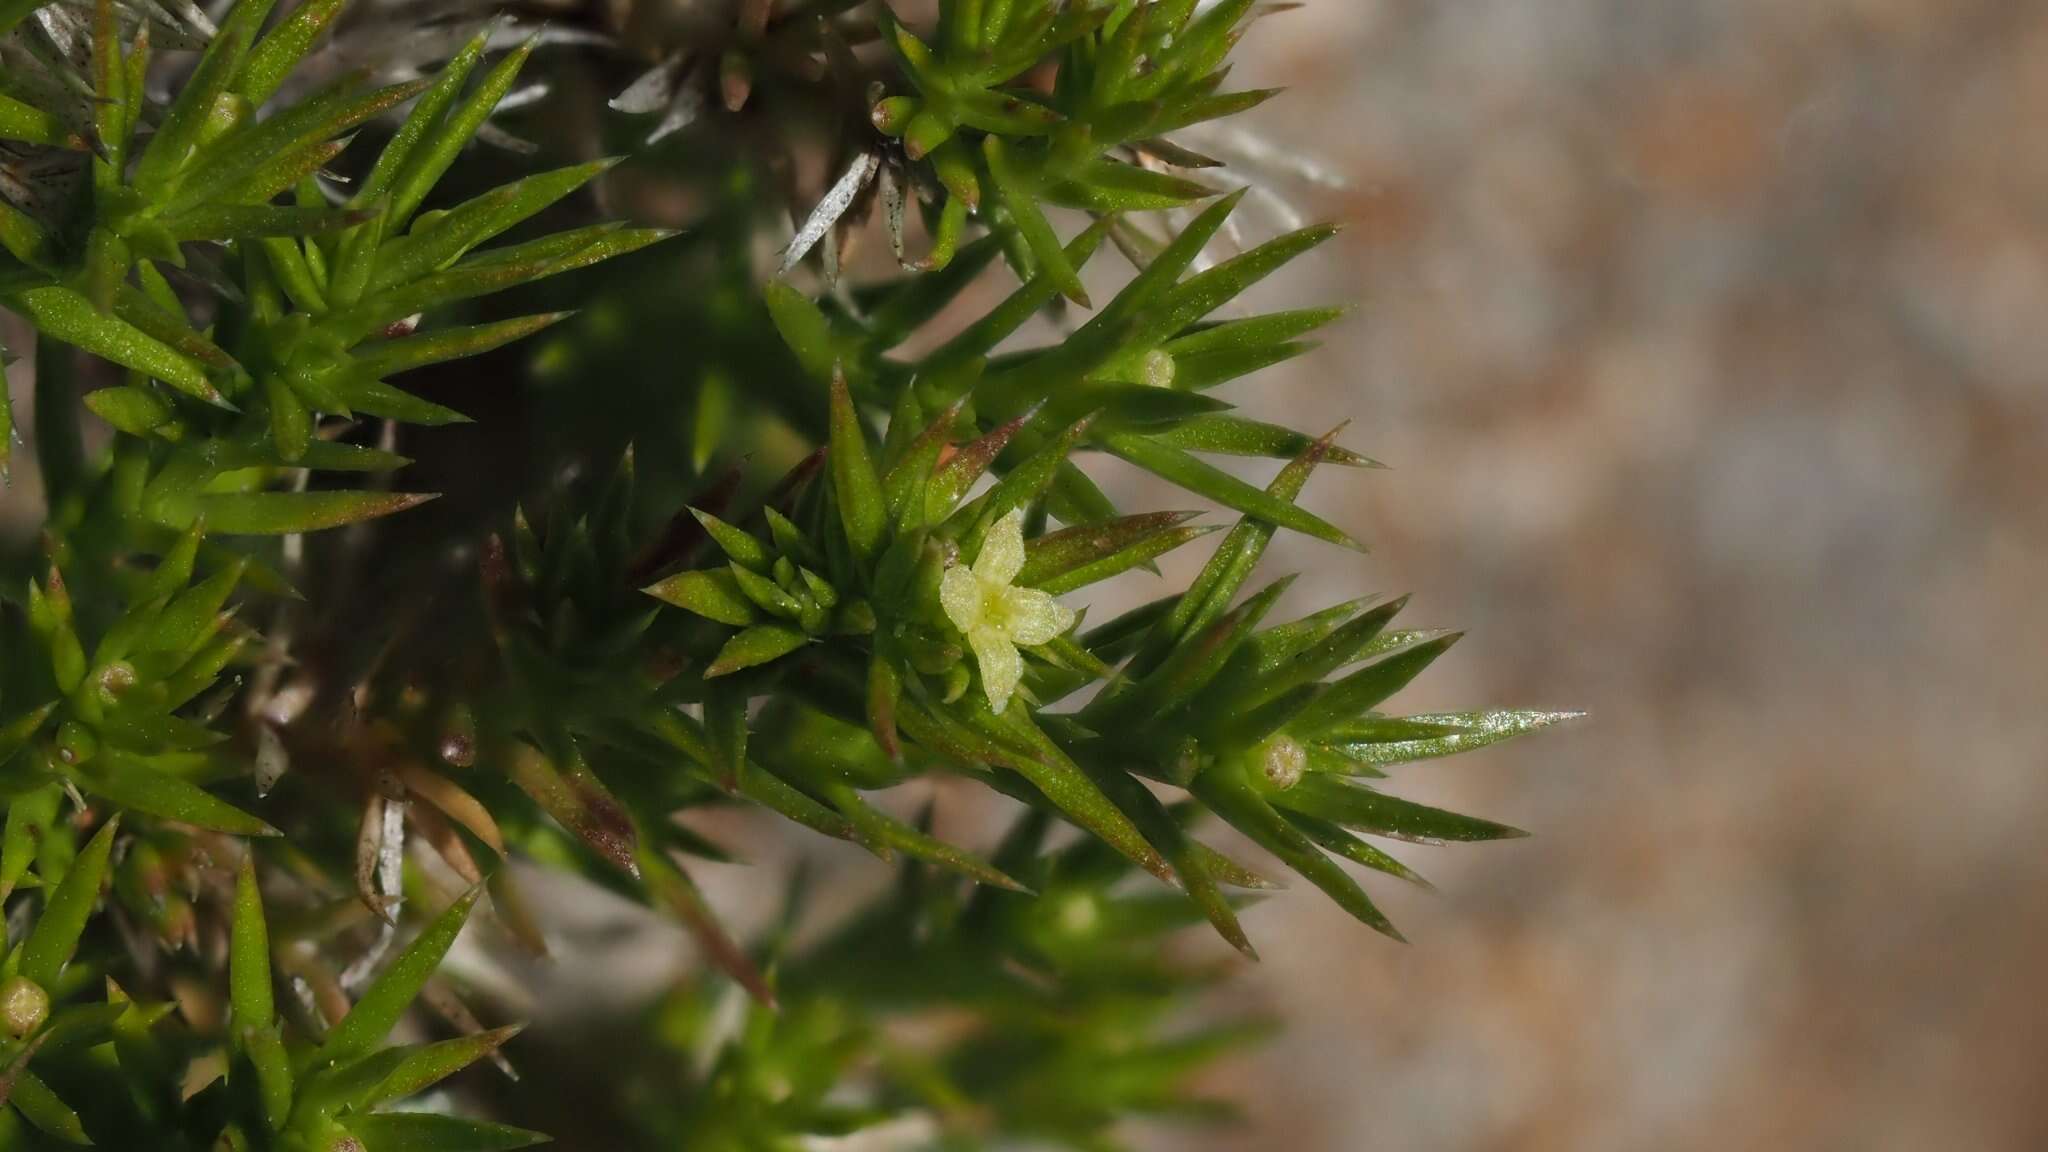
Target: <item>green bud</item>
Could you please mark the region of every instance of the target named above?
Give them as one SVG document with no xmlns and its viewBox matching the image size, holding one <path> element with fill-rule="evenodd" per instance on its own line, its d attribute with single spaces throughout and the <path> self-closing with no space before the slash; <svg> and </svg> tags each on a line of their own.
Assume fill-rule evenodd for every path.
<svg viewBox="0 0 2048 1152">
<path fill-rule="evenodd" d="M 971 675 L 966 664 L 962 661 L 947 668 L 943 674 L 944 679 L 942 701 L 948 704 L 955 703 L 964 696 L 971 682 Z"/>
<path fill-rule="evenodd" d="M 123 695 L 135 685 L 137 679 L 134 667 L 125 661 L 115 661 L 101 668 L 96 675 L 96 686 L 103 703 L 111 706 L 118 702 Z"/>
<path fill-rule="evenodd" d="M 30 979 L 17 975 L 0 984 L 0 1025 L 10 1037 L 24 1037 L 36 1031 L 48 1017 L 50 1006 L 50 996 L 40 985 Z"/>
<path fill-rule="evenodd" d="M 871 112 L 871 119 L 877 130 L 890 137 L 899 137 L 905 132 L 922 105 L 914 96 L 896 96 L 883 99 L 874 105 Z"/>
<path fill-rule="evenodd" d="M 98 750 L 98 740 L 92 731 L 75 721 L 68 721 L 59 727 L 57 738 L 57 749 L 59 757 L 68 765 L 78 765 L 90 761 Z"/>
<path fill-rule="evenodd" d="M 1140 364 L 1140 377 L 1143 383 L 1153 387 L 1164 388 L 1172 386 L 1176 373 L 1176 361 L 1172 354 L 1162 349 L 1155 349 L 1145 354 Z"/>
<path fill-rule="evenodd" d="M 1265 741 L 1254 751 L 1255 763 L 1268 787 L 1275 791 L 1287 791 L 1300 782 L 1306 768 L 1307 752 L 1301 744 L 1290 736 L 1279 734 Z"/>
</svg>

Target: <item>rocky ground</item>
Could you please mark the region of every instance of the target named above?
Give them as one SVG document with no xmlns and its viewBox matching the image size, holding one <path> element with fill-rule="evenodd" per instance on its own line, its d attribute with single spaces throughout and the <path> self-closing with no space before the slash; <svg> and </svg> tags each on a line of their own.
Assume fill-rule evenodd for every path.
<svg viewBox="0 0 2048 1152">
<path fill-rule="evenodd" d="M 1473 634 L 1412 691 L 1416 703 L 1583 707 L 1594 715 L 1579 728 L 1408 774 L 1409 795 L 1447 797 L 1538 833 L 1512 845 L 1409 853 L 1444 889 L 1436 899 L 1382 890 L 1415 943 L 1387 946 L 1308 895 L 1290 894 L 1252 916 L 1270 957 L 1254 982 L 1294 1023 L 1283 1044 L 1234 1078 L 1251 1089 L 1252 1130 L 1162 1149 L 2028 1149 L 2048 1144 L 2048 1010 L 2034 983 L 2048 958 L 2048 773 L 2048 187 L 2048 6 L 2014 0 L 1366 0 L 1308 5 L 1255 31 L 1245 80 L 1296 85 L 1261 121 L 1276 146 L 1322 156 L 1348 188 L 1306 195 L 1310 211 L 1354 220 L 1328 285 L 1362 300 L 1361 312 L 1289 380 L 1265 380 L 1240 393 L 1269 411 L 1342 410 L 1358 417 L 1348 440 L 1395 470 L 1323 482 L 1322 507 L 1376 550 L 1355 561 L 1297 547 L 1326 600 L 1357 586 L 1416 591 L 1414 615 Z"/>
</svg>

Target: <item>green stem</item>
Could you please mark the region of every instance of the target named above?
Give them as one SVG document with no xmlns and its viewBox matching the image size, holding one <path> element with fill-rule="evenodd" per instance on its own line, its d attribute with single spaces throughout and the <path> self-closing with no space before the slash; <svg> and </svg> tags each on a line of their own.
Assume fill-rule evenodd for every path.
<svg viewBox="0 0 2048 1152">
<path fill-rule="evenodd" d="M 75 378 L 76 350 L 65 344 L 39 335 L 36 342 L 34 388 L 35 410 L 34 440 L 48 508 L 55 509 L 81 480 L 84 473 L 84 455 Z"/>
</svg>

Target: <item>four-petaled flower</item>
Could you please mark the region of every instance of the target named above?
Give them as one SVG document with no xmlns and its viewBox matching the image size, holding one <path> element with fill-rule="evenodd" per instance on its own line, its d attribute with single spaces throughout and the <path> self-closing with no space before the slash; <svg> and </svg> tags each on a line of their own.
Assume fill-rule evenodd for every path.
<svg viewBox="0 0 2048 1152">
<path fill-rule="evenodd" d="M 954 565 L 944 572 L 939 593 L 945 613 L 969 642 L 979 668 L 982 684 L 992 711 L 1001 714 L 1017 687 L 1024 669 L 1018 647 L 1046 644 L 1073 626 L 1077 615 L 1041 590 L 1012 585 L 1025 562 L 1022 509 L 1010 512 L 990 529 L 972 566 Z"/>
</svg>

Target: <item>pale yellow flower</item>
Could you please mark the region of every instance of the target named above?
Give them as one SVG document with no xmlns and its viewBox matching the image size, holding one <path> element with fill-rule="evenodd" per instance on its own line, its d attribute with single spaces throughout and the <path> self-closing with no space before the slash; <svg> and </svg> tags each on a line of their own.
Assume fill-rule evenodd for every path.
<svg viewBox="0 0 2048 1152">
<path fill-rule="evenodd" d="M 992 711 L 1001 713 L 1015 692 L 1024 669 L 1018 648 L 1046 644 L 1072 627 L 1077 615 L 1041 590 L 1016 587 L 1012 584 L 1025 563 L 1022 509 L 1010 512 L 990 529 L 972 566 L 956 565 L 944 571 L 940 589 L 941 603 L 949 619 L 969 641 L 979 668 L 982 684 Z"/>
</svg>

